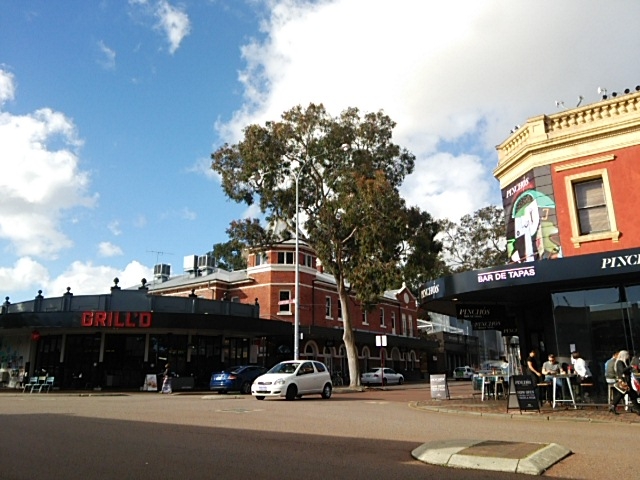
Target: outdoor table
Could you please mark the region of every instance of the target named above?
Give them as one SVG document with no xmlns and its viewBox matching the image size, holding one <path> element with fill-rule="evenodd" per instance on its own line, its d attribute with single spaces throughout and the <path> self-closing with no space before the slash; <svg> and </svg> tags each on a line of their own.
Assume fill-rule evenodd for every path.
<svg viewBox="0 0 640 480">
<path fill-rule="evenodd" d="M 574 374 L 559 374 L 553 376 L 552 385 L 552 408 L 555 408 L 557 403 L 571 403 L 574 409 L 577 409 L 575 398 L 573 391 L 572 380 L 577 376 Z M 557 399 L 556 395 L 557 383 L 554 379 L 565 379 L 570 397 L 570 399 L 565 398 Z"/>
</svg>

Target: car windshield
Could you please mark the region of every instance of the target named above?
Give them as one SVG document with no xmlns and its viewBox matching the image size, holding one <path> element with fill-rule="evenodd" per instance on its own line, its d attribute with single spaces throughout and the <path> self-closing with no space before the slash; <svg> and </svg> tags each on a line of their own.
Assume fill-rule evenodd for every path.
<svg viewBox="0 0 640 480">
<path fill-rule="evenodd" d="M 268 373 L 281 373 L 290 374 L 294 373 L 300 364 L 301 363 L 297 363 L 293 362 L 295 363 L 281 363 L 276 365 L 270 369 Z"/>
<path fill-rule="evenodd" d="M 228 370 L 229 373 L 236 374 L 241 372 L 244 368 L 245 367 L 239 366 L 235 367 L 234 367 Z"/>
</svg>

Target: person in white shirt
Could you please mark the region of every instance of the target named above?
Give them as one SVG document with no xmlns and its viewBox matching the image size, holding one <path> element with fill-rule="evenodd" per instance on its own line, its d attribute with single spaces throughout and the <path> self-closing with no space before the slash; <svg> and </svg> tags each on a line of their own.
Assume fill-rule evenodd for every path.
<svg viewBox="0 0 640 480">
<path fill-rule="evenodd" d="M 574 351 L 572 354 L 572 361 L 576 377 L 577 391 L 579 396 L 581 397 L 582 401 L 589 401 L 589 397 L 588 392 L 584 391 L 581 385 L 584 383 L 591 383 L 592 379 L 592 374 L 585 360 L 583 359 L 578 351 Z"/>
<path fill-rule="evenodd" d="M 577 376 L 579 382 L 583 381 L 587 378 L 592 376 L 592 374 L 584 359 L 583 359 L 578 351 L 574 351 L 572 354 L 572 362 L 574 365 L 574 369 Z"/>
</svg>

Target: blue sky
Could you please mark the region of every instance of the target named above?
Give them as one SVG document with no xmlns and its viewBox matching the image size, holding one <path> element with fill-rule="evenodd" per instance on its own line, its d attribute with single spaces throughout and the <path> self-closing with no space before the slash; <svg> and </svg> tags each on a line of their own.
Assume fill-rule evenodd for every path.
<svg viewBox="0 0 640 480">
<path fill-rule="evenodd" d="M 105 293 L 117 275 L 125 288 L 151 277 L 155 262 L 170 263 L 174 273 L 181 273 L 184 255 L 206 253 L 214 243 L 225 241 L 228 222 L 252 213 L 226 200 L 209 166 L 211 152 L 226 141 L 237 141 L 245 125 L 278 119 L 281 113 L 296 105 L 322 101 L 333 114 L 353 105 L 364 112 L 382 109 L 397 122 L 396 141 L 417 155 L 416 172 L 406 180 L 402 191 L 408 202 L 429 211 L 435 218 L 455 218 L 500 200 L 499 186 L 491 173 L 497 162 L 495 146 L 507 138 L 512 127 L 535 115 L 557 113 L 556 99 L 571 108 L 582 94 L 584 104 L 598 101 L 597 86 L 620 91 L 640 83 L 640 68 L 635 60 L 640 41 L 635 22 L 640 16 L 640 3 L 631 0 L 602 2 L 586 0 L 519 2 L 488 0 L 450 1 L 324 0 L 183 0 L 22 1 L 0 0 L 0 297 L 18 301 L 33 298 L 40 289 L 47 296 L 58 296 L 69 287 L 76 294 Z"/>
</svg>

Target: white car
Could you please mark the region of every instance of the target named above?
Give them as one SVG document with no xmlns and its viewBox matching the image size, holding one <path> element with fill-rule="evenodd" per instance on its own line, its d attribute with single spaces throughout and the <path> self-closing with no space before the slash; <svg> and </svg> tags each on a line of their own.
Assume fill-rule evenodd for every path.
<svg viewBox="0 0 640 480">
<path fill-rule="evenodd" d="M 468 366 L 462 367 L 456 367 L 453 371 L 453 376 L 454 380 L 472 380 L 473 376 L 474 376 L 475 372 L 472 368 Z"/>
<path fill-rule="evenodd" d="M 404 381 L 403 375 L 390 368 L 384 368 L 384 373 L 382 368 L 374 368 L 365 373 L 361 374 L 361 385 L 378 384 L 384 385 L 393 384 L 403 385 Z"/>
<path fill-rule="evenodd" d="M 332 384 L 329 372 L 326 366 L 319 361 L 303 360 L 280 362 L 266 373 L 256 378 L 251 387 L 251 393 L 257 400 L 263 400 L 267 397 L 284 397 L 288 400 L 293 400 L 309 394 L 319 394 L 325 399 L 330 399 L 332 392 Z"/>
</svg>

